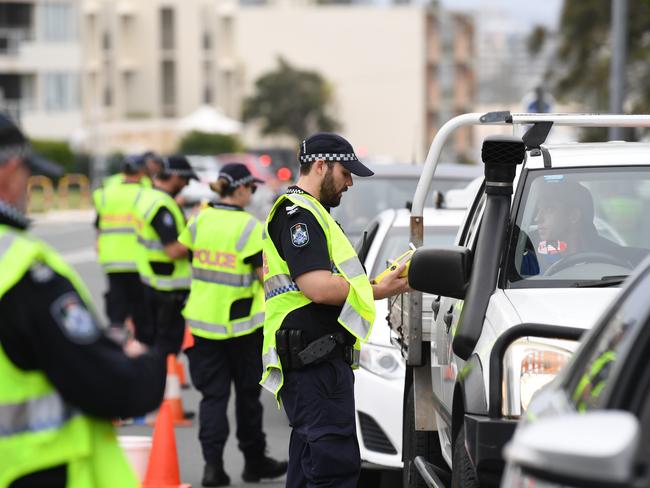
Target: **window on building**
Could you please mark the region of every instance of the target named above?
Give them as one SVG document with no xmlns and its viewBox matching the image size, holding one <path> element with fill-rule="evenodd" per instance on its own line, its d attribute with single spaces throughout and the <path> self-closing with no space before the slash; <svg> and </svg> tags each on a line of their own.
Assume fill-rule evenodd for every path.
<svg viewBox="0 0 650 488">
<path fill-rule="evenodd" d="M 52 72 L 44 74 L 42 79 L 43 99 L 43 104 L 45 111 L 50 112 L 68 111 L 78 109 L 79 107 L 79 79 L 77 74 L 65 72 Z"/>
<path fill-rule="evenodd" d="M 78 39 L 79 30 L 78 29 L 78 13 L 75 5 L 71 2 L 55 1 L 46 1 L 41 4 L 41 28 L 43 40 L 56 42 L 73 41 Z"/>
<path fill-rule="evenodd" d="M 175 116 L 176 91 L 176 69 L 175 62 L 171 60 L 163 60 L 161 67 L 161 88 L 163 115 L 166 116 Z"/>
<path fill-rule="evenodd" d="M 175 47 L 175 17 L 173 8 L 168 7 L 160 8 L 160 47 L 164 50 L 173 50 Z"/>
</svg>

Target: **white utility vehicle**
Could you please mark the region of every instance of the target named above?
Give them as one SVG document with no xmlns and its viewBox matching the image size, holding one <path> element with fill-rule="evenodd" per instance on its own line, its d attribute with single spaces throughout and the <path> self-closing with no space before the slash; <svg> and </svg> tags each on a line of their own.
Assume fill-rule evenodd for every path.
<svg viewBox="0 0 650 488">
<path fill-rule="evenodd" d="M 434 139 L 414 197 L 411 220 L 411 241 L 418 247 L 422 245 L 423 207 L 442 146 L 454 129 L 467 125 L 528 125 L 524 137 L 500 136 L 485 139 L 482 150 L 486 181 L 476 194 L 453 247 L 419 248 L 412 260 L 409 275 L 410 287 L 421 291 L 409 293 L 407 306 L 392 311 L 391 322 L 407 361 L 404 416 L 404 486 L 457 487 L 498 486 L 503 468 L 502 449 L 535 392 L 555 377 L 577 346 L 581 333 L 591 326 L 616 295 L 618 286 L 650 250 L 650 144 L 621 142 L 548 145 L 544 142 L 553 125 L 592 127 L 650 127 L 649 115 L 517 114 L 495 112 L 484 114 L 464 114 L 445 123 Z M 422 319 L 422 292 L 433 294 L 434 326 Z"/>
<path fill-rule="evenodd" d="M 399 350 L 390 341 L 390 330 L 386 324 L 389 299 L 376 302 L 376 318 L 369 341 L 363 345 L 360 358 L 360 368 L 355 371 L 355 400 L 357 433 L 364 469 L 398 469 L 402 467 L 402 406 L 405 364 Z M 360 258 L 364 264 L 369 276 L 375 277 L 385 269 L 388 261 L 398 256 L 408 249 L 410 213 L 407 209 L 388 209 L 379 214 L 370 222 L 362 233 L 366 238 L 359 240 L 356 247 Z M 427 224 L 424 230 L 424 242 L 428 245 L 452 245 L 465 213 L 465 205 L 452 208 L 424 208 Z"/>
</svg>

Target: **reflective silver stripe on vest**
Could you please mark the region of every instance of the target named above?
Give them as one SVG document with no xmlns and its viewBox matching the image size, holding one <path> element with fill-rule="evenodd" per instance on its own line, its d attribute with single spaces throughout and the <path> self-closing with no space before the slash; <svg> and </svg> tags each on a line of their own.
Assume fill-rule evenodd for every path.
<svg viewBox="0 0 650 488">
<path fill-rule="evenodd" d="M 188 289 L 191 285 L 191 278 L 163 278 L 161 277 L 151 278 L 141 275 L 140 277 L 142 282 L 149 286 L 153 288 Z"/>
<path fill-rule="evenodd" d="M 72 408 L 64 402 L 62 398 L 56 392 L 49 395 L 19 403 L 13 404 L 0 405 L 0 438 L 6 437 L 27 432 L 37 432 L 60 427 L 60 426 L 72 417 L 81 413 L 77 410 Z"/>
<path fill-rule="evenodd" d="M 197 225 L 197 219 L 194 219 L 190 225 L 189 224 L 189 229 L 191 236 L 193 245 L 196 241 Z"/>
<path fill-rule="evenodd" d="M 267 300 L 275 296 L 291 291 L 300 291 L 297 285 L 288 274 L 279 274 L 271 277 L 264 281 L 264 285 L 265 297 Z"/>
<path fill-rule="evenodd" d="M 245 246 L 252 232 L 256 225 L 256 221 L 254 218 L 250 218 L 246 224 L 236 244 L 236 250 L 241 251 Z"/>
<path fill-rule="evenodd" d="M 348 301 L 346 301 L 340 314 L 339 317 L 358 338 L 365 339 L 370 329 L 372 324 L 359 315 Z"/>
<path fill-rule="evenodd" d="M 265 369 L 270 366 L 275 366 L 279 367 L 280 365 L 279 358 L 277 352 L 275 348 L 271 347 L 267 353 L 262 355 L 263 367 Z"/>
<path fill-rule="evenodd" d="M 211 283 L 231 286 L 236 287 L 247 287 L 251 285 L 256 278 L 249 274 L 242 275 L 229 273 L 207 269 L 202 268 L 192 267 L 192 271 L 193 279 Z"/>
<path fill-rule="evenodd" d="M 118 268 L 124 270 L 126 269 L 136 271 L 137 269 L 137 264 L 134 262 L 109 261 L 109 262 L 100 263 L 104 269 Z"/>
<path fill-rule="evenodd" d="M 327 226 L 328 222 L 327 216 L 324 215 L 322 210 L 316 206 L 313 202 L 306 198 L 300 195 L 296 194 L 292 194 L 290 199 L 296 200 L 313 209 L 320 217 L 323 222 L 322 223 Z"/>
<path fill-rule="evenodd" d="M 235 334 L 251 329 L 261 324 L 263 324 L 265 315 L 263 311 L 254 315 L 249 319 L 244 321 L 238 322 L 232 324 L 232 332 Z"/>
<path fill-rule="evenodd" d="M 271 368 L 268 372 L 268 374 L 261 384 L 263 388 L 275 395 L 282 384 L 283 379 L 283 375 L 280 369 L 276 368 Z"/>
<path fill-rule="evenodd" d="M 263 369 L 265 372 L 269 367 L 268 374 L 261 383 L 264 388 L 274 394 L 275 394 L 282 384 L 283 377 L 279 360 L 276 349 L 271 347 L 268 352 L 262 355 Z"/>
<path fill-rule="evenodd" d="M 267 237 L 266 229 L 264 228 L 263 227 L 262 234 L 262 240 L 265 240 Z"/>
<path fill-rule="evenodd" d="M 217 324 L 213 324 L 205 322 L 192 319 L 188 319 L 187 322 L 190 327 L 212 333 L 220 334 L 225 335 L 228 333 L 227 327 L 223 325 Z"/>
<path fill-rule="evenodd" d="M 115 227 L 113 228 L 103 228 L 99 230 L 100 234 L 134 234 L 136 230 L 132 227 Z"/>
<path fill-rule="evenodd" d="M 151 240 L 145 239 L 140 236 L 138 236 L 138 242 L 146 248 L 150 250 L 164 250 L 164 247 L 160 241 L 156 240 Z"/>
<path fill-rule="evenodd" d="M 9 250 L 15 239 L 15 236 L 10 233 L 6 233 L 0 237 L 0 256 L 2 256 Z"/>
<path fill-rule="evenodd" d="M 351 279 L 355 278 L 362 275 L 365 275 L 365 272 L 362 266 L 358 257 L 355 256 L 339 264 L 338 268 L 344 273 Z"/>
<path fill-rule="evenodd" d="M 160 199 L 156 199 L 146 211 L 144 214 L 144 220 L 148 220 L 149 217 L 151 213 L 159 202 L 160 202 Z"/>
<path fill-rule="evenodd" d="M 228 334 L 228 328 L 226 325 L 209 323 L 192 319 L 188 319 L 187 322 L 190 327 L 212 333 L 226 335 Z M 251 317 L 250 319 L 232 324 L 232 333 L 235 334 L 244 332 L 257 326 L 264 322 L 264 313 L 261 312 Z"/>
</svg>

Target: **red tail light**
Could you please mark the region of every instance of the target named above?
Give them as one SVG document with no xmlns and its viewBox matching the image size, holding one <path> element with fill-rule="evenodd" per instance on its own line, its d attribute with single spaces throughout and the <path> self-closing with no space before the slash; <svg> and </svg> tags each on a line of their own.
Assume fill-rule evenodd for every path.
<svg viewBox="0 0 650 488">
<path fill-rule="evenodd" d="M 286 181 L 290 180 L 292 176 L 291 172 L 292 171 L 285 167 L 283 167 L 278 169 L 276 174 L 277 174 L 278 179 L 282 181 Z"/>
<path fill-rule="evenodd" d="M 259 156 L 259 160 L 262 166 L 267 167 L 271 165 L 272 163 L 272 159 L 270 155 L 266 154 L 263 154 Z"/>
</svg>

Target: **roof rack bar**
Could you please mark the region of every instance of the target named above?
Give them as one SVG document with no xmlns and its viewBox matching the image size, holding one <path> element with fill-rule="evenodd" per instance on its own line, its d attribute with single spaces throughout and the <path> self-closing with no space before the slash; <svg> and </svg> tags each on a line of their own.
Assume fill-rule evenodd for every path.
<svg viewBox="0 0 650 488">
<path fill-rule="evenodd" d="M 633 115 L 611 114 L 595 114 L 551 113 L 544 114 L 536 113 L 511 113 L 511 124 L 530 124 L 536 122 L 551 122 L 555 125 L 566 126 L 589 127 L 650 127 L 650 115 Z"/>
<path fill-rule="evenodd" d="M 545 114 L 533 113 L 511 113 L 507 111 L 496 111 L 485 113 L 469 113 L 456 116 L 445 123 L 437 132 L 432 142 L 414 195 L 411 216 L 416 217 L 421 217 L 439 158 L 445 143 L 451 134 L 457 129 L 465 126 L 476 125 L 519 125 L 532 124 L 536 122 L 551 122 L 555 125 L 564 126 L 589 127 L 650 127 L 650 115 L 593 114 L 549 113 Z M 416 239 L 412 242 L 418 247 L 422 244 L 416 237 L 412 235 Z"/>
</svg>

